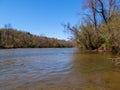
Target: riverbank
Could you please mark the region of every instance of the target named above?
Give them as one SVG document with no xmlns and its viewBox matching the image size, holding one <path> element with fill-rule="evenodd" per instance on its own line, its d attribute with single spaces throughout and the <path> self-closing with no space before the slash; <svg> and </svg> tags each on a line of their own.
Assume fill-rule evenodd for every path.
<svg viewBox="0 0 120 90">
<path fill-rule="evenodd" d="M 34 35 L 28 32 L 22 31 L 19 30 L 19 31 L 16 29 L 12 29 L 0 28 L 0 48 L 8 48 L 6 49 L 11 48 L 54 48 L 58 47 L 56 48 L 72 47 L 74 46 L 72 42 L 73 41 L 62 40 L 55 38 L 51 38 L 44 36 Z"/>
</svg>

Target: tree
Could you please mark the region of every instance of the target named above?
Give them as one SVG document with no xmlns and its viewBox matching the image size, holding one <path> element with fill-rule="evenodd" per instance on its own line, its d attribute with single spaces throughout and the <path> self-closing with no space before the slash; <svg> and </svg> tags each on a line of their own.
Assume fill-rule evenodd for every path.
<svg viewBox="0 0 120 90">
<path fill-rule="evenodd" d="M 100 26 L 98 25 L 100 20 L 101 21 L 102 21 L 106 23 L 109 21 L 113 13 L 118 11 L 119 9 L 118 0 L 86 0 L 87 4 L 87 6 L 85 3 L 83 7 L 85 7 L 85 13 L 86 11 L 88 12 L 83 15 L 85 15 L 89 18 L 92 23 L 92 25 L 93 23 L 96 30 L 97 26 Z"/>
<path fill-rule="evenodd" d="M 84 9 L 83 16 L 84 14 L 84 20 L 83 24 L 74 26 L 72 28 L 68 23 L 67 27 L 69 30 L 73 32 L 74 37 L 77 44 L 77 46 L 84 48 L 88 50 L 92 50 L 97 49 L 102 46 L 109 46 L 107 47 L 112 48 L 112 46 L 119 47 L 120 43 L 119 41 L 120 35 L 119 37 L 120 31 L 119 33 L 120 29 L 117 27 L 120 25 L 118 25 L 120 21 L 120 15 L 119 11 L 120 11 L 119 7 L 119 3 L 117 2 L 120 2 L 119 0 L 86 0 L 86 2 L 88 2 L 83 5 Z M 118 34 L 117 32 L 118 30 Z"/>
</svg>

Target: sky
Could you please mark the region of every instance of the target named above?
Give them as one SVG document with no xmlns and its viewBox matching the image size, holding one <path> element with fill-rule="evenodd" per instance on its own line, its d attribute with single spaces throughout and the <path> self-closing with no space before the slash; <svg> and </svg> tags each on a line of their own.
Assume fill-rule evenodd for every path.
<svg viewBox="0 0 120 90">
<path fill-rule="evenodd" d="M 0 0 L 0 26 L 1 28 L 5 26 L 4 25 L 9 23 L 11 24 L 13 28 L 24 31 L 29 32 L 36 35 L 40 35 L 49 37 L 54 38 L 62 39 L 67 40 L 69 39 L 71 35 L 68 33 L 64 32 L 64 27 L 61 25 L 64 24 L 70 23 L 71 25 L 75 25 L 78 23 L 80 23 L 80 17 L 78 14 L 81 10 L 82 0 Z"/>
</svg>

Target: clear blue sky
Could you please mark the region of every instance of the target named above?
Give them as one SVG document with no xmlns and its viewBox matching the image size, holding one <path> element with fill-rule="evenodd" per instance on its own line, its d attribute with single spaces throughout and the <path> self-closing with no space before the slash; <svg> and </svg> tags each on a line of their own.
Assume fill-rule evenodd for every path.
<svg viewBox="0 0 120 90">
<path fill-rule="evenodd" d="M 64 29 L 62 25 L 60 24 L 64 23 L 64 24 L 69 22 L 70 23 L 73 25 L 74 25 L 80 21 L 80 17 L 78 14 L 81 10 L 81 8 L 82 0 L 0 0 L 0 27 L 4 27 L 4 23 L 5 24 L 11 23 L 14 29 L 15 28 L 21 30 L 23 30 L 29 32 L 33 34 L 39 35 L 43 35 L 48 37 L 52 37 L 60 39 L 65 39 L 69 38 L 70 35 L 66 33 L 64 33 Z"/>
</svg>

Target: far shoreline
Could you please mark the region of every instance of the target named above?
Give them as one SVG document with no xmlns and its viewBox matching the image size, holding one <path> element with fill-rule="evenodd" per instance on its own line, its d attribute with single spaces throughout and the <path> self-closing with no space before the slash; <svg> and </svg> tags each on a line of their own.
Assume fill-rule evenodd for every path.
<svg viewBox="0 0 120 90">
<path fill-rule="evenodd" d="M 40 49 L 44 48 L 42 49 L 47 48 L 45 49 L 50 48 L 76 48 L 74 47 L 39 47 L 41 48 L 36 47 L 34 48 L 30 47 L 26 47 L 26 48 L 21 47 L 19 48 L 0 48 L 0 50 L 5 49 Z"/>
</svg>

